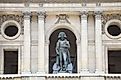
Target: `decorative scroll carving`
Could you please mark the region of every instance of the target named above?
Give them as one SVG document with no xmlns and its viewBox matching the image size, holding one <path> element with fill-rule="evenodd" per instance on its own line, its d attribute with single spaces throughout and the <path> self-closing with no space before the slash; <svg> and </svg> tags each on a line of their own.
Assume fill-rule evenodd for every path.
<svg viewBox="0 0 121 80">
<path fill-rule="evenodd" d="M 105 25 L 108 21 L 112 19 L 116 19 L 121 20 L 121 14 L 105 14 L 107 15 L 102 15 L 102 23 L 103 35 L 104 33 L 104 29 Z"/>
<path fill-rule="evenodd" d="M 18 15 L 11 14 L 7 15 L 0 15 L 0 25 L 1 27 L 2 23 L 8 20 L 14 20 L 18 22 L 21 26 L 22 30 L 21 28 L 22 31 L 20 32 L 23 33 L 23 28 L 24 30 L 23 26 L 24 28 L 23 23 L 23 16 L 22 15 Z"/>
<path fill-rule="evenodd" d="M 69 17 L 65 14 L 59 14 L 61 15 L 57 15 L 58 20 L 57 20 L 55 24 L 60 23 L 69 23 L 70 25 L 70 22 L 68 20 Z"/>
</svg>

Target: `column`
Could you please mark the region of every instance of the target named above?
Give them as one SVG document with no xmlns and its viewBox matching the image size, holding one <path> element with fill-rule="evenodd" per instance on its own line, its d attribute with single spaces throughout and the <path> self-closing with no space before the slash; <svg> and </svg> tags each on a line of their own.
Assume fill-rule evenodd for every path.
<svg viewBox="0 0 121 80">
<path fill-rule="evenodd" d="M 31 44 L 30 41 L 31 41 L 30 38 L 30 14 L 32 13 L 28 12 L 24 12 L 24 48 L 23 61 L 23 68 L 22 73 L 24 74 L 31 73 L 30 70 L 30 56 L 31 52 L 30 49 L 31 51 L 30 46 L 31 48 L 30 44 Z"/>
<path fill-rule="evenodd" d="M 102 73 L 103 69 L 103 64 L 102 66 L 103 62 L 102 57 L 103 57 L 102 48 L 102 32 L 101 19 L 101 12 L 95 12 L 95 46 L 96 60 L 96 73 Z"/>
<path fill-rule="evenodd" d="M 81 45 L 81 44 L 80 40 L 76 40 L 77 48 L 77 71 L 82 71 L 81 70 L 81 66 L 80 68 L 81 64 L 81 54 L 80 53 L 81 49 L 80 51 Z M 80 72 L 78 72 L 78 73 L 79 73 Z"/>
<path fill-rule="evenodd" d="M 84 73 L 88 73 L 88 42 L 87 29 L 87 12 L 82 12 L 81 15 L 81 64 L 82 62 L 81 67 L 81 72 Z"/>
<path fill-rule="evenodd" d="M 38 72 L 36 73 L 44 73 L 45 66 L 44 63 L 44 59 L 45 55 L 44 57 L 45 51 L 44 53 L 45 45 L 44 47 L 45 43 L 45 39 L 44 28 L 44 20 L 45 16 L 44 12 L 39 12 L 38 15 Z"/>
<path fill-rule="evenodd" d="M 49 71 L 49 67 L 48 69 L 49 63 L 48 65 L 49 61 L 49 47 L 50 41 L 49 40 L 45 40 L 45 56 L 46 56 L 45 60 L 47 60 L 45 63 L 45 73 L 48 73 Z"/>
</svg>

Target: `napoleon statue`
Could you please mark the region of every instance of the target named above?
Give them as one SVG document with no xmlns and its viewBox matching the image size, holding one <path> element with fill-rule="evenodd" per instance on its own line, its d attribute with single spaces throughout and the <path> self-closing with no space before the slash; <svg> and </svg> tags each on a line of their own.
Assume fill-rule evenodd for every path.
<svg viewBox="0 0 121 80">
<path fill-rule="evenodd" d="M 65 33 L 66 32 L 60 32 L 58 36 L 58 42 L 57 40 L 55 51 L 56 49 L 56 61 L 53 66 L 53 74 L 60 73 L 72 73 L 73 67 L 72 63 L 71 62 L 69 49 L 70 47 L 69 40 L 68 42 L 67 37 Z"/>
</svg>

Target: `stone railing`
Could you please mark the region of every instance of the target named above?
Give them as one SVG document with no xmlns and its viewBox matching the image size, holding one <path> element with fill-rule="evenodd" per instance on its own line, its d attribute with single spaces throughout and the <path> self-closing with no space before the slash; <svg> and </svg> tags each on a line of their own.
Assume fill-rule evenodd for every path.
<svg viewBox="0 0 121 80">
<path fill-rule="evenodd" d="M 1 74 L 0 76 L 0 80 L 86 80 L 84 79 L 89 80 L 100 80 L 98 79 L 103 80 L 121 80 L 121 74 Z"/>
<path fill-rule="evenodd" d="M 105 79 L 106 80 L 121 80 L 121 74 L 106 74 L 104 75 Z"/>
</svg>

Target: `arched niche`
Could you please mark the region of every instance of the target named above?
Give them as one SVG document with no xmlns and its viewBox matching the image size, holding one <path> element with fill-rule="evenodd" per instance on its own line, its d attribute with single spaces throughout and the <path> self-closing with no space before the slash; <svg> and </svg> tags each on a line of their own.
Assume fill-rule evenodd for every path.
<svg viewBox="0 0 121 80">
<path fill-rule="evenodd" d="M 50 35 L 49 42 L 50 42 L 49 47 L 49 73 L 52 73 L 53 70 L 52 69 L 54 62 L 55 64 L 56 58 L 56 52 L 55 47 L 56 49 L 56 43 L 58 39 L 58 36 L 59 32 L 63 31 L 64 32 L 65 32 L 67 36 L 67 40 L 70 42 L 70 46 L 71 46 L 69 50 L 70 51 L 70 55 L 71 61 L 73 65 L 73 73 L 76 73 L 77 71 L 77 48 L 76 41 L 76 37 L 72 31 L 68 29 L 64 28 L 60 28 L 56 30 Z"/>
</svg>

